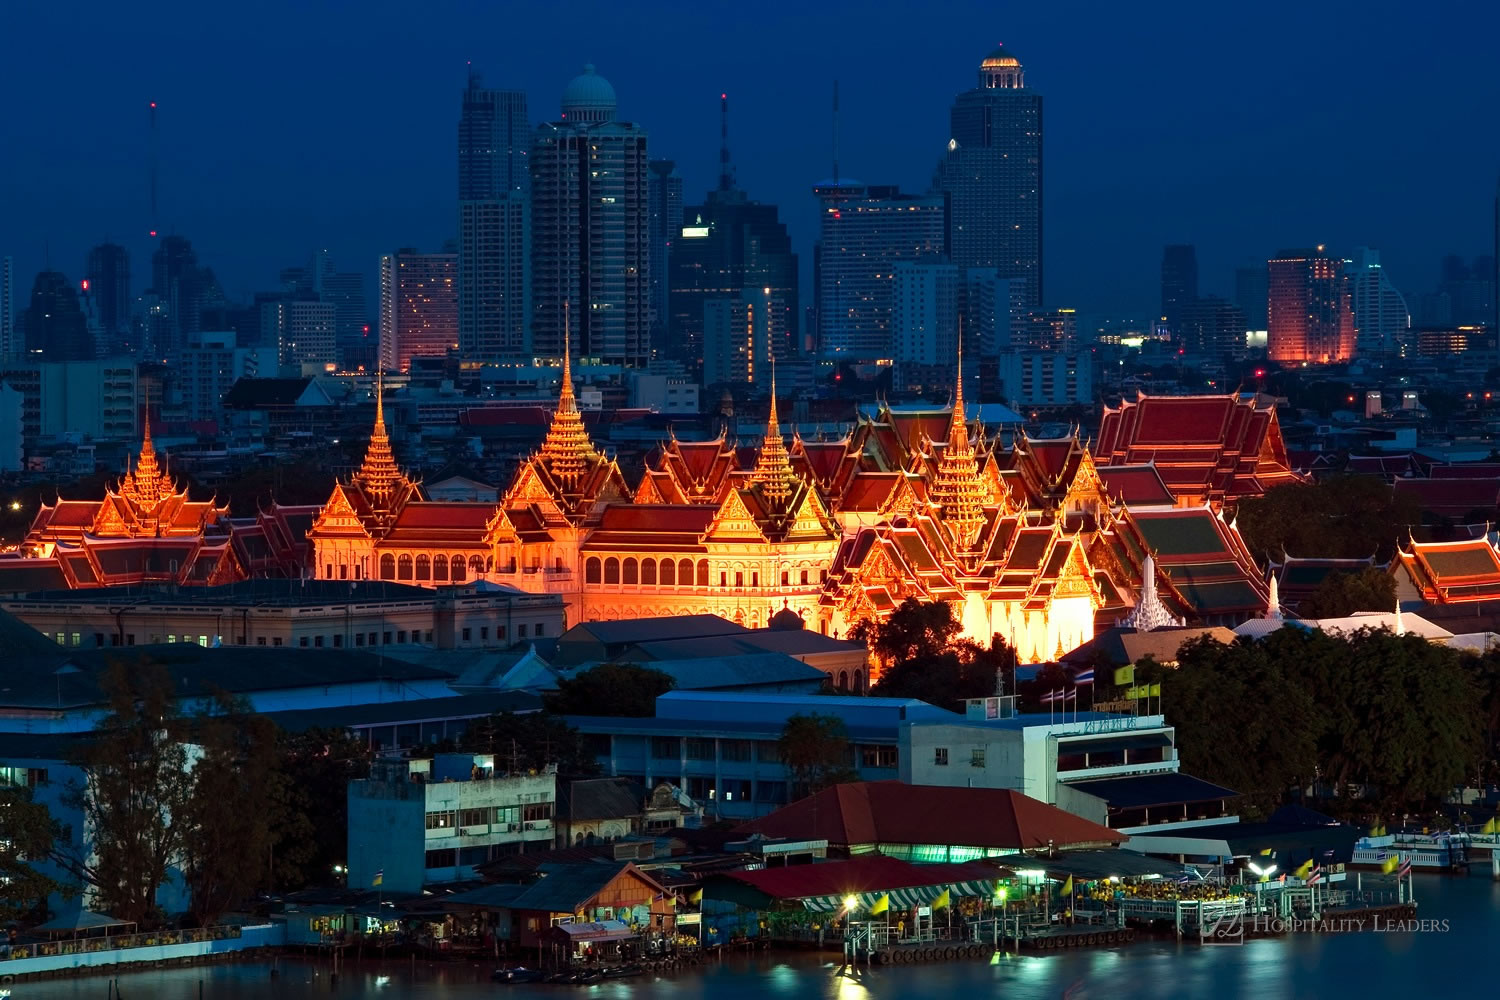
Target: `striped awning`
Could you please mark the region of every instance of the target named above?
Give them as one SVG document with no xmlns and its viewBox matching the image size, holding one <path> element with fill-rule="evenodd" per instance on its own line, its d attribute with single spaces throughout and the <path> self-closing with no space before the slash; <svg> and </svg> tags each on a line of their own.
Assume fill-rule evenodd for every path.
<svg viewBox="0 0 1500 1000">
<path fill-rule="evenodd" d="M 852 912 L 857 913 L 867 911 L 885 895 L 889 894 L 889 908 L 894 911 L 929 905 L 946 891 L 950 892 L 950 899 L 955 900 L 962 897 L 993 896 L 996 886 L 996 880 L 972 880 L 968 881 L 896 889 L 855 894 L 857 903 Z M 805 909 L 816 912 L 831 912 L 845 907 L 847 896 L 828 896 L 805 897 L 801 901 Z"/>
</svg>

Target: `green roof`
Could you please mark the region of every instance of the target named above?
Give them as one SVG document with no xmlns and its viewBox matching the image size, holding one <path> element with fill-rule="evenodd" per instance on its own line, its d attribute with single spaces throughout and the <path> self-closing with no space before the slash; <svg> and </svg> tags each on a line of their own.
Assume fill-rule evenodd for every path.
<svg viewBox="0 0 1500 1000">
<path fill-rule="evenodd" d="M 1176 515 L 1161 517 L 1137 516 L 1137 524 L 1148 545 L 1163 556 L 1225 552 L 1225 546 L 1213 521 L 1213 514 L 1195 512 L 1192 516 Z"/>
</svg>

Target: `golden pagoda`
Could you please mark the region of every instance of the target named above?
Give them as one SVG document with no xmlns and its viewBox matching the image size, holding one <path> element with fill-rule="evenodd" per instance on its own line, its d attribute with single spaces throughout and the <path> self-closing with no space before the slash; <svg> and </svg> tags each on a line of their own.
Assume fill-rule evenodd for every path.
<svg viewBox="0 0 1500 1000">
<path fill-rule="evenodd" d="M 983 509 L 989 498 L 968 433 L 963 392 L 962 343 L 960 330 L 957 378 L 947 444 L 939 458 L 937 474 L 930 491 L 930 496 L 942 521 L 952 532 L 958 547 L 965 551 L 971 550 L 977 541 L 985 520 Z"/>
</svg>

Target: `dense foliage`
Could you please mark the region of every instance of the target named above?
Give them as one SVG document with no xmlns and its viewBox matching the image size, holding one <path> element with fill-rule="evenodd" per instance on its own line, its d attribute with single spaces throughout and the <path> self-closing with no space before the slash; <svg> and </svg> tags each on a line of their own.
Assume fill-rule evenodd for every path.
<svg viewBox="0 0 1500 1000">
<path fill-rule="evenodd" d="M 852 766 L 852 750 L 845 725 L 837 715 L 813 713 L 792 715 L 788 720 L 778 741 L 778 751 L 790 777 L 790 793 L 793 800 L 815 793 L 832 785 L 857 780 L 857 773 Z"/>
<path fill-rule="evenodd" d="M 885 667 L 871 693 L 876 696 L 920 699 L 945 708 L 961 710 L 963 701 L 995 694 L 1002 683 L 1009 691 L 1009 677 L 1015 666 L 1011 650 L 996 636 L 989 649 L 961 636 L 961 624 L 953 617 L 950 605 L 940 602 L 924 604 L 908 597 L 885 622 L 862 622 L 851 633 L 851 638 L 863 640 Z"/>
<path fill-rule="evenodd" d="M 1413 499 L 1395 494 L 1391 487 L 1378 477 L 1352 475 L 1335 477 L 1319 483 L 1299 483 L 1277 486 L 1262 497 L 1241 500 L 1237 513 L 1237 524 L 1249 549 L 1262 561 L 1280 561 L 1286 554 L 1295 557 L 1365 558 L 1374 555 L 1378 561 L 1389 561 L 1399 539 L 1406 537 L 1410 527 L 1421 523 L 1421 512 Z"/>
<path fill-rule="evenodd" d="M 671 676 L 659 670 L 632 664 L 605 663 L 572 676 L 559 678 L 557 691 L 545 699 L 548 711 L 560 715 L 632 717 L 654 717 L 656 698 L 673 689 L 675 682 Z"/>
<path fill-rule="evenodd" d="M 1346 617 L 1360 611 L 1392 611 L 1396 604 L 1396 582 L 1392 574 L 1378 567 L 1371 567 L 1355 572 L 1339 572 L 1330 574 L 1297 608 L 1298 617 L 1316 619 Z"/>
</svg>

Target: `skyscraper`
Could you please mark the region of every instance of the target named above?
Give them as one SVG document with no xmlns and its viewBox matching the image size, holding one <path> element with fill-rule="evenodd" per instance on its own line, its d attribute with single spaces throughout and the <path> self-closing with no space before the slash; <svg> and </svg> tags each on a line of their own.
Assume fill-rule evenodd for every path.
<svg viewBox="0 0 1500 1000">
<path fill-rule="evenodd" d="M 947 248 L 951 261 L 961 268 L 995 268 L 1000 278 L 1024 277 L 1028 282 L 1026 305 L 1034 309 L 1043 301 L 1043 220 L 1042 216 L 1043 126 L 1041 95 L 1025 86 L 1022 63 L 1002 45 L 982 59 L 976 88 L 959 95 L 951 108 L 948 150 L 938 169 L 937 185 L 947 198 L 949 217 Z"/>
<path fill-rule="evenodd" d="M 783 327 L 787 312 L 770 288 L 743 288 L 731 294 L 713 297 L 703 301 L 702 341 L 703 353 L 702 382 L 706 385 L 729 383 L 769 385 L 772 372 L 772 360 L 784 351 L 788 335 Z"/>
<path fill-rule="evenodd" d="M 381 257 L 380 366 L 388 370 L 408 370 L 413 356 L 443 356 L 459 346 L 457 275 L 458 255 L 449 253 L 426 254 L 404 247 L 398 253 Z"/>
<path fill-rule="evenodd" d="M 650 323 L 653 348 L 658 356 L 667 352 L 666 336 L 670 322 L 670 285 L 669 260 L 672 247 L 679 234 L 683 220 L 683 180 L 675 171 L 675 161 L 659 159 L 649 162 L 650 176 L 648 181 L 650 290 Z"/>
<path fill-rule="evenodd" d="M 12 256 L 0 257 L 0 361 L 8 360 L 16 350 L 14 339 L 14 265 Z"/>
<path fill-rule="evenodd" d="M 1354 353 L 1354 328 L 1349 289 L 1344 272 L 1344 262 L 1329 255 L 1323 245 L 1316 248 L 1284 251 L 1268 262 L 1268 355 L 1273 361 L 1327 363 L 1348 360 Z"/>
<path fill-rule="evenodd" d="M 264 303 L 261 308 L 261 343 L 276 349 L 279 364 L 297 370 L 307 365 L 321 368 L 336 362 L 336 338 L 337 308 L 334 304 L 310 299 Z"/>
<path fill-rule="evenodd" d="M 1216 360 L 1226 357 L 1238 359 L 1246 354 L 1246 319 L 1243 311 L 1234 304 L 1216 296 L 1194 297 L 1177 307 L 1177 325 L 1172 327 L 1173 339 L 1191 353 Z"/>
<path fill-rule="evenodd" d="M 107 241 L 89 251 L 85 273 L 89 283 L 89 289 L 96 305 L 99 324 L 103 332 L 112 338 L 123 333 L 129 328 L 132 297 L 130 283 L 129 254 L 125 247 Z"/>
<path fill-rule="evenodd" d="M 186 343 L 186 334 L 201 330 L 200 319 L 204 304 L 223 299 L 212 271 L 200 265 L 189 240 L 180 236 L 169 236 L 162 239 L 152 259 L 152 293 L 154 301 L 151 318 L 151 351 L 157 358 L 172 358 Z"/>
<path fill-rule="evenodd" d="M 23 317 L 25 350 L 29 360 L 42 361 L 68 361 L 91 360 L 95 358 L 95 348 L 86 317 L 79 304 L 78 291 L 61 272 L 48 270 L 38 273 L 33 286 L 29 307 Z"/>
<path fill-rule="evenodd" d="M 560 120 L 540 126 L 535 133 L 531 154 L 532 202 L 532 328 L 534 353 L 545 357 L 562 358 L 566 302 L 575 356 L 628 367 L 643 367 L 650 357 L 647 133 L 638 125 L 617 120 L 615 89 L 589 65 L 563 91 Z"/>
<path fill-rule="evenodd" d="M 1163 252 L 1161 267 L 1161 301 L 1159 317 L 1175 337 L 1178 333 L 1183 305 L 1198 297 L 1198 270 L 1194 245 L 1167 245 Z"/>
<path fill-rule="evenodd" d="M 795 349 L 800 316 L 798 260 L 776 206 L 754 201 L 738 186 L 729 156 L 727 120 L 727 97 L 721 96 L 721 169 L 717 187 L 707 193 L 702 203 L 687 208 L 669 257 L 671 355 L 683 361 L 691 371 L 706 360 L 708 348 L 704 341 L 705 303 L 714 298 L 741 294 L 768 296 L 768 307 L 782 311 L 771 323 L 778 338 L 776 349 L 778 358 Z"/>
<path fill-rule="evenodd" d="M 1235 270 L 1235 281 L 1234 302 L 1245 314 L 1248 329 L 1265 331 L 1268 327 L 1268 268 L 1266 264 L 1257 262 L 1240 266 Z"/>
<path fill-rule="evenodd" d="M 1361 357 L 1400 357 L 1408 343 L 1411 327 L 1411 315 L 1404 298 L 1392 283 L 1381 265 L 1379 252 L 1366 247 L 1357 247 L 1346 264 L 1357 352 Z"/>
<path fill-rule="evenodd" d="M 903 195 L 894 187 L 865 186 L 856 181 L 827 182 L 815 186 L 814 193 L 822 202 L 817 268 L 818 286 L 819 350 L 853 360 L 891 360 L 893 347 L 891 323 L 895 267 L 900 262 L 942 258 L 944 250 L 944 203 L 941 197 Z"/>
<path fill-rule="evenodd" d="M 506 357 L 519 359 L 530 353 L 529 167 L 528 163 L 531 134 L 524 92 L 483 89 L 478 73 L 471 73 L 463 97 L 458 132 L 459 237 L 457 279 L 459 306 L 459 344 L 465 360 L 494 362 Z"/>
</svg>

